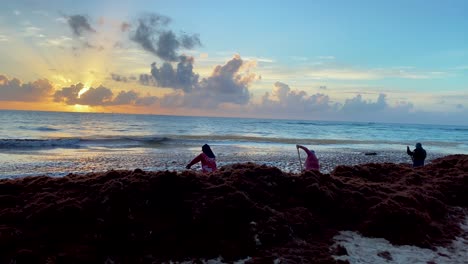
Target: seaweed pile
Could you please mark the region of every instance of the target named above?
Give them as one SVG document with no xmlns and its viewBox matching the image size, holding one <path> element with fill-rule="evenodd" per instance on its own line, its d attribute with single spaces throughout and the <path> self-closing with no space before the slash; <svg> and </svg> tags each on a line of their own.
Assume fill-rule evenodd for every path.
<svg viewBox="0 0 468 264">
<path fill-rule="evenodd" d="M 226 166 L 211 174 L 204 175 L 189 171 L 180 173 L 168 171 L 148 172 L 137 169 L 133 171 L 110 171 L 98 174 L 70 175 L 58 178 L 39 176 L 0 181 L 0 263 L 157 263 L 173 261 L 187 261 L 196 263 L 220 257 L 226 262 L 247 259 L 246 263 L 271 263 L 280 260 L 284 263 L 336 263 L 332 254 L 347 254 L 343 249 L 331 250 L 332 238 L 341 230 L 357 231 L 366 236 L 385 238 L 395 244 L 431 247 L 447 244 L 461 232 L 459 225 L 468 206 L 468 155 L 451 155 L 434 161 L 424 167 L 413 169 L 406 164 L 374 163 L 355 166 L 338 166 L 329 174 L 306 172 L 299 174 L 288 174 L 274 167 L 249 163 Z"/>
</svg>

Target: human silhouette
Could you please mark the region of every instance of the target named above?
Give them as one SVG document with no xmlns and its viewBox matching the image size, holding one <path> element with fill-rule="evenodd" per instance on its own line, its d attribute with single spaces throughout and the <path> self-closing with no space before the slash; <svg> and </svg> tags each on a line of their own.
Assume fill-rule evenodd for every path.
<svg viewBox="0 0 468 264">
<path fill-rule="evenodd" d="M 407 154 L 411 156 L 413 163 L 413 167 L 419 167 L 424 166 L 424 162 L 426 157 L 426 150 L 423 149 L 421 143 L 416 143 L 415 148 L 412 152 L 409 147 L 408 145 L 407 148 Z"/>
</svg>

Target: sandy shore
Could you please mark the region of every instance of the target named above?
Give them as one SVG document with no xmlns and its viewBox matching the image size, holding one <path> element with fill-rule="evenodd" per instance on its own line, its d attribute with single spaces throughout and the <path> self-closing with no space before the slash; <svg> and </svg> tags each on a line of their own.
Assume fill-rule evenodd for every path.
<svg viewBox="0 0 468 264">
<path fill-rule="evenodd" d="M 329 173 L 338 166 L 344 165 L 349 166 L 371 163 L 384 163 L 407 164 L 411 164 L 411 159 L 405 152 L 389 151 L 381 151 L 370 150 L 366 151 L 329 151 L 315 152 L 320 162 L 320 172 L 325 173 Z M 242 163 L 251 162 L 260 165 L 264 165 L 273 166 L 278 168 L 285 172 L 294 173 L 300 173 L 300 167 L 299 158 L 297 152 L 292 151 L 284 152 L 271 152 L 243 152 L 228 154 L 220 153 L 217 157 L 217 163 L 219 167 L 237 163 Z M 157 166 L 148 169 L 153 170 L 170 170 L 183 171 L 186 164 L 190 161 L 194 154 L 190 155 L 184 154 L 174 154 L 169 154 L 161 155 L 156 161 Z M 446 156 L 442 153 L 428 153 L 426 164 L 429 164 L 432 160 Z M 301 161 L 303 166 L 306 156 L 305 152 L 300 152 Z M 200 165 L 195 165 L 192 170 L 200 170 Z M 371 153 L 376 155 L 365 155 Z"/>
<path fill-rule="evenodd" d="M 96 149 L 74 150 L 52 150 L 37 154 L 21 151 L 14 152 L 9 155 L 3 155 L 0 165 L 0 178 L 14 178 L 41 174 L 51 176 L 62 176 L 72 173 L 76 174 L 104 172 L 110 170 L 128 170 L 141 169 L 147 171 L 175 171 L 179 172 L 186 171 L 185 167 L 194 157 L 200 153 L 200 149 L 198 148 L 186 149 L 181 148 L 175 149 L 171 148 L 163 149 L 126 149 L 108 150 Z M 260 165 L 274 166 L 285 172 L 292 173 L 300 173 L 300 165 L 296 149 L 246 148 L 234 148 L 230 146 L 216 146 L 217 164 L 221 167 L 237 163 L 245 163 L 250 162 Z M 389 151 L 337 149 L 328 149 L 316 152 L 320 162 L 322 173 L 329 173 L 339 165 L 354 165 L 370 163 L 383 163 L 388 162 L 398 164 L 410 164 L 411 159 L 404 151 Z M 442 153 L 429 152 L 426 163 L 430 163 L 434 159 L 444 157 Z M 192 171 L 200 171 L 200 163 L 192 167 Z M 302 164 L 306 157 L 306 153 L 300 152 Z M 375 155 L 364 155 L 367 153 L 375 153 Z"/>
<path fill-rule="evenodd" d="M 355 231 L 367 237 L 385 238 L 394 245 L 413 245 L 429 249 L 450 244 L 457 237 L 466 236 L 461 226 L 468 208 L 468 155 L 453 155 L 434 160 L 425 167 L 414 169 L 407 164 L 373 163 L 356 166 L 338 166 L 329 174 L 311 172 L 291 174 L 270 166 L 251 164 L 227 164 L 208 176 L 193 172 L 127 170 L 53 177 L 39 176 L 0 181 L 0 263 L 167 263 L 174 261 L 188 263 L 202 263 L 206 260 L 218 259 L 228 263 L 239 260 L 243 263 L 338 263 L 350 253 L 342 246 L 334 247 L 334 238 L 342 231 Z M 394 257 L 390 251 L 377 253 L 385 261 Z M 463 263 L 458 258 L 454 263 Z"/>
</svg>

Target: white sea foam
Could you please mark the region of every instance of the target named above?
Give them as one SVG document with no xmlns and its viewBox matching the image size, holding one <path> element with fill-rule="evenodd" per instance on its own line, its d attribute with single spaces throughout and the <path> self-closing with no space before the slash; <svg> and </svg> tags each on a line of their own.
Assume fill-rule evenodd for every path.
<svg viewBox="0 0 468 264">
<path fill-rule="evenodd" d="M 337 256 L 332 256 L 337 260 L 347 260 L 351 264 L 363 264 L 367 263 L 372 264 L 388 263 L 390 264 L 407 263 L 422 264 L 433 263 L 464 264 L 468 263 L 468 216 L 460 226 L 464 232 L 461 236 L 455 238 L 449 246 L 445 247 L 436 247 L 435 250 L 406 245 L 402 246 L 393 245 L 386 240 L 381 238 L 370 238 L 364 237 L 355 232 L 347 231 L 343 231 L 338 235 L 334 237 L 335 243 L 332 247 L 342 246 L 347 250 L 347 255 Z"/>
</svg>

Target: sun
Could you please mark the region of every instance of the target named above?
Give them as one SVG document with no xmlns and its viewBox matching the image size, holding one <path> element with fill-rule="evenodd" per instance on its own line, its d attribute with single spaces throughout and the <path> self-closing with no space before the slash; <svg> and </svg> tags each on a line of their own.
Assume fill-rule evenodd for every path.
<svg viewBox="0 0 468 264">
<path fill-rule="evenodd" d="M 85 83 L 84 81 L 83 87 L 78 93 L 78 97 L 76 98 L 79 98 L 90 89 L 94 80 L 92 79 L 88 79 Z"/>
<path fill-rule="evenodd" d="M 86 93 L 90 88 L 91 87 L 87 84 L 85 84 L 83 88 L 78 92 L 78 98 L 80 98 L 82 94 Z"/>
<path fill-rule="evenodd" d="M 73 105 L 74 111 L 75 112 L 88 112 L 90 111 L 90 107 L 88 105 L 84 105 L 77 104 Z"/>
</svg>

